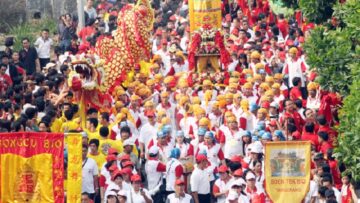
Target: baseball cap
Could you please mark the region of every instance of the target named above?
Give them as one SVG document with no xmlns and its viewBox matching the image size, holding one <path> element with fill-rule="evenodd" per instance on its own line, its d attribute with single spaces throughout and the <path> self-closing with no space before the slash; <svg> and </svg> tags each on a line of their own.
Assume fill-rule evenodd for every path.
<svg viewBox="0 0 360 203">
<path fill-rule="evenodd" d="M 109 148 L 108 150 L 108 154 L 111 155 L 112 154 L 113 155 L 118 154 L 118 150 L 114 148 Z"/>
<path fill-rule="evenodd" d="M 205 129 L 207 128 L 200 127 L 198 130 L 198 135 L 203 136 L 204 136 L 207 130 Z"/>
<path fill-rule="evenodd" d="M 196 157 L 196 162 L 199 162 L 197 163 L 204 161 L 208 161 L 207 156 L 206 156 L 203 154 L 198 154 Z"/>
<path fill-rule="evenodd" d="M 133 141 L 130 139 L 126 139 L 123 143 L 123 145 L 124 147 L 128 145 L 130 145 L 130 146 L 134 145 Z"/>
<path fill-rule="evenodd" d="M 233 174 L 234 176 L 241 177 L 243 176 L 243 171 L 240 167 L 239 169 L 235 170 Z"/>
<path fill-rule="evenodd" d="M 220 165 L 222 166 L 218 167 L 218 172 L 220 173 L 224 173 L 228 171 L 228 167 L 225 165 Z"/>
<path fill-rule="evenodd" d="M 149 150 L 148 153 L 151 154 L 155 155 L 158 154 L 159 150 L 160 149 L 156 146 L 152 146 Z"/>
<path fill-rule="evenodd" d="M 119 161 L 129 161 L 130 159 L 130 155 L 128 154 L 123 154 L 123 155 L 119 157 Z"/>
<path fill-rule="evenodd" d="M 251 147 L 251 153 L 262 153 L 263 148 L 261 144 L 259 142 L 255 142 Z"/>
<path fill-rule="evenodd" d="M 248 172 L 246 175 L 246 180 L 256 179 L 254 178 L 256 178 L 254 174 L 252 172 Z"/>
<path fill-rule="evenodd" d="M 176 133 L 176 137 L 184 137 L 184 132 L 182 130 L 178 130 Z"/>
<path fill-rule="evenodd" d="M 184 185 L 185 184 L 183 180 L 182 179 L 178 179 L 175 181 L 175 185 Z"/>
<path fill-rule="evenodd" d="M 118 196 L 127 197 L 126 191 L 122 190 L 120 190 L 117 194 Z"/>
<path fill-rule="evenodd" d="M 136 182 L 140 181 L 141 183 L 141 176 L 137 174 L 133 174 L 135 175 L 131 176 L 131 182 Z"/>
<path fill-rule="evenodd" d="M 243 178 L 239 178 L 239 179 L 234 180 L 231 185 L 231 187 L 236 186 L 241 186 L 246 185 L 246 183 L 244 179 Z"/>
<path fill-rule="evenodd" d="M 112 154 L 111 154 L 107 156 L 106 159 L 107 162 L 114 161 L 118 158 L 114 155 Z"/>
<path fill-rule="evenodd" d="M 229 195 L 228 193 L 227 199 L 231 201 L 236 200 L 240 197 L 239 196 L 237 192 L 233 190 L 230 190 Z"/>
</svg>

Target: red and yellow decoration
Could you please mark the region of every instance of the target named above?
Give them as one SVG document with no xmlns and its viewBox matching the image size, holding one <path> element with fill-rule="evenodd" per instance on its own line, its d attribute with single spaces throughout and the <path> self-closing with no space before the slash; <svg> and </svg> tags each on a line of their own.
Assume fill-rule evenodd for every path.
<svg viewBox="0 0 360 203">
<path fill-rule="evenodd" d="M 212 27 L 216 29 L 220 29 L 221 27 L 222 20 L 221 11 L 221 0 L 189 0 L 189 9 L 190 27 L 190 31 L 191 33 L 203 27 L 203 26 L 207 26 L 211 25 Z"/>
<path fill-rule="evenodd" d="M 52 202 L 59 203 L 64 203 L 64 188 L 63 184 L 64 178 L 64 170 L 63 166 L 64 160 L 64 134 L 46 133 L 2 133 L 0 137 L 0 202 L 31 202 L 48 203 Z"/>
<path fill-rule="evenodd" d="M 154 17 L 153 11 L 148 0 L 139 0 L 136 5 L 129 4 L 122 8 L 118 16 L 118 21 L 117 19 L 118 27 L 113 38 L 105 37 L 99 39 L 96 45 L 96 52 L 100 57 L 101 59 L 105 60 L 104 69 L 106 77 L 102 85 L 104 86 L 103 91 L 107 91 L 111 92 L 117 86 L 121 85 L 127 79 L 127 72 L 129 72 L 143 59 L 150 59 L 150 52 L 152 44 L 150 34 L 152 28 Z"/>
<path fill-rule="evenodd" d="M 67 202 L 78 203 L 82 202 L 81 201 L 81 192 L 82 186 L 81 188 L 82 180 L 82 138 L 81 134 L 71 133 L 70 133 L 65 136 L 67 136 L 68 158 L 67 181 Z"/>
<path fill-rule="evenodd" d="M 310 177 L 311 148 L 310 142 L 296 141 L 285 141 L 283 142 L 267 142 L 265 145 L 265 166 L 266 191 L 270 198 L 273 202 L 282 203 L 289 202 L 290 198 L 292 202 L 302 202 L 309 189 Z"/>
</svg>

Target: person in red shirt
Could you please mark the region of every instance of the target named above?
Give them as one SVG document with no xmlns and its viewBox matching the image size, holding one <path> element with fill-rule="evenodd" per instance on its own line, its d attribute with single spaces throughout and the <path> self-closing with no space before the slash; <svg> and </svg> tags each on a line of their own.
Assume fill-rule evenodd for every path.
<svg viewBox="0 0 360 203">
<path fill-rule="evenodd" d="M 315 146 L 317 150 L 319 145 L 318 137 L 315 133 L 314 130 L 315 126 L 313 122 L 308 122 L 307 124 L 306 122 L 304 129 L 306 130 L 302 133 L 301 140 L 307 141 L 311 141 Z"/>
<path fill-rule="evenodd" d="M 247 185 L 246 184 L 245 192 L 250 199 L 251 202 L 254 203 L 265 203 L 266 196 L 265 195 L 264 191 L 256 187 L 256 177 L 252 171 L 248 171 L 245 177 Z"/>
<path fill-rule="evenodd" d="M 317 121 L 319 125 L 319 127 L 318 131 L 320 131 L 327 132 L 327 133 L 329 136 L 329 142 L 333 147 L 336 143 L 337 137 L 338 136 L 337 132 L 330 127 L 329 126 L 326 119 L 324 115 L 318 115 L 316 118 Z"/>
<path fill-rule="evenodd" d="M 0 67 L 0 88 L 3 92 L 4 91 L 9 87 L 13 85 L 13 84 L 12 80 L 8 74 L 6 74 L 7 66 L 5 64 L 1 64 Z"/>
<path fill-rule="evenodd" d="M 304 125 L 304 121 L 301 116 L 298 112 L 296 112 L 294 103 L 292 100 L 288 99 L 286 99 L 283 104 L 285 109 L 285 110 L 284 114 L 280 117 L 280 123 L 283 127 L 288 125 L 289 119 L 293 119 L 297 130 L 301 133 L 303 125 Z"/>
<path fill-rule="evenodd" d="M 290 99 L 294 101 L 298 99 L 303 100 L 301 90 L 300 91 L 301 85 L 301 78 L 297 77 L 294 77 L 292 81 L 293 85 L 293 87 L 290 91 Z"/>
<path fill-rule="evenodd" d="M 325 155 L 327 155 L 327 153 L 328 149 L 332 149 L 333 147 L 331 145 L 328 140 L 329 140 L 329 137 L 327 133 L 328 132 L 320 131 L 318 133 L 318 138 L 320 146 L 319 147 L 319 151 Z M 325 158 L 327 158 L 326 156 Z"/>
<path fill-rule="evenodd" d="M 330 171 L 333 177 L 335 186 L 337 189 L 341 189 L 342 182 L 341 181 L 341 176 L 340 171 L 338 165 L 338 163 L 333 156 L 333 149 L 328 149 L 327 154 L 328 164 L 330 168 Z"/>
<path fill-rule="evenodd" d="M 354 187 L 350 182 L 352 178 L 352 176 L 350 175 L 344 175 L 342 178 L 342 185 L 343 183 L 341 190 L 341 198 L 343 203 L 359 202 L 358 201 L 358 199 L 356 195 Z"/>
</svg>

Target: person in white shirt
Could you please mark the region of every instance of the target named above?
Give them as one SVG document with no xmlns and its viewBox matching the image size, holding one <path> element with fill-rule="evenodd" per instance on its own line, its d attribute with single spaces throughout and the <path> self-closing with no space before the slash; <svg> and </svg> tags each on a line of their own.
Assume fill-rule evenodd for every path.
<svg viewBox="0 0 360 203">
<path fill-rule="evenodd" d="M 84 10 L 88 15 L 90 20 L 91 19 L 95 19 L 97 16 L 96 10 L 93 6 L 94 4 L 94 0 L 87 0 L 86 5 L 84 6 Z"/>
<path fill-rule="evenodd" d="M 45 67 L 47 63 L 51 62 L 50 61 L 50 56 L 51 46 L 53 45 L 53 41 L 50 37 L 49 39 L 49 30 L 47 29 L 43 29 L 41 33 L 41 37 L 37 38 L 37 39 L 34 44 L 39 58 L 40 66 L 41 69 Z"/>
<path fill-rule="evenodd" d="M 331 174 L 329 173 L 324 173 L 322 176 L 322 186 L 324 186 L 328 188 L 329 189 L 325 192 L 325 196 L 327 197 L 326 192 L 327 194 L 328 190 L 332 190 L 334 195 L 335 195 L 336 200 L 338 203 L 342 203 L 342 200 L 340 191 L 333 186 L 333 179 Z"/>
<path fill-rule="evenodd" d="M 175 183 L 175 193 L 173 193 L 167 196 L 166 203 L 194 203 L 194 201 L 191 195 L 185 193 L 185 182 L 181 179 L 177 179 Z"/>
<path fill-rule="evenodd" d="M 174 191 L 175 181 L 183 178 L 183 174 L 184 170 L 182 165 L 180 161 L 178 159 L 180 158 L 181 152 L 179 148 L 173 148 L 171 151 L 170 155 L 170 159 L 168 161 L 166 165 L 166 190 L 167 194 L 173 193 Z"/>
<path fill-rule="evenodd" d="M 146 148 L 149 144 L 152 139 L 156 138 L 157 133 L 158 125 L 156 122 L 156 116 L 154 111 L 150 110 L 145 112 L 145 115 L 148 119 L 148 123 L 145 124 L 141 127 L 140 132 L 139 140 L 140 146 L 140 156 L 141 158 L 145 158 Z"/>
<path fill-rule="evenodd" d="M 195 203 L 201 203 L 210 202 L 211 197 L 210 192 L 210 185 L 209 174 L 206 169 L 209 163 L 207 158 L 208 157 L 203 154 L 199 154 L 196 158 L 197 165 L 194 170 L 191 176 L 190 182 L 192 193 L 193 198 Z"/>
<path fill-rule="evenodd" d="M 98 175 L 98 167 L 96 161 L 92 159 L 87 157 L 88 150 L 88 146 L 83 144 L 82 149 L 82 193 L 86 192 L 87 193 L 88 193 L 91 199 L 94 199 L 95 195 L 99 194 Z"/>
<path fill-rule="evenodd" d="M 129 202 L 136 203 L 152 203 L 153 201 L 147 189 L 141 187 L 142 182 L 141 177 L 140 175 L 136 174 L 131 177 L 132 188 L 130 192 L 129 193 L 128 198 Z"/>
</svg>

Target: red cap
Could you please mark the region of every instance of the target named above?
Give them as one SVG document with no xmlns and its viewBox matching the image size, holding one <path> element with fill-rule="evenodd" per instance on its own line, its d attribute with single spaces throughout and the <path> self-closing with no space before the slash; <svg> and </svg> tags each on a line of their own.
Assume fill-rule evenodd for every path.
<svg viewBox="0 0 360 203">
<path fill-rule="evenodd" d="M 118 12 L 116 11 L 112 11 L 111 10 L 110 15 L 114 16 L 118 16 Z"/>
<path fill-rule="evenodd" d="M 185 184 L 184 180 L 180 179 L 178 179 L 175 181 L 175 185 L 184 185 Z"/>
<path fill-rule="evenodd" d="M 147 110 L 149 111 L 145 111 L 145 116 L 148 117 L 155 117 L 155 111 L 153 110 Z"/>
<path fill-rule="evenodd" d="M 203 155 L 204 154 L 200 154 L 196 156 L 196 162 L 208 161 L 207 156 Z"/>
<path fill-rule="evenodd" d="M 116 164 L 112 164 L 114 165 L 110 166 L 108 170 L 110 171 L 114 171 L 118 170 L 118 168 Z"/>
<path fill-rule="evenodd" d="M 269 109 L 270 107 L 270 103 L 268 101 L 264 101 L 266 102 L 263 102 L 261 106 L 263 107 L 261 108 Z"/>
<path fill-rule="evenodd" d="M 157 36 L 161 36 L 162 34 L 162 33 L 161 29 L 158 29 L 155 34 Z"/>
<path fill-rule="evenodd" d="M 135 174 L 131 176 L 131 182 L 136 182 L 140 181 L 141 183 L 141 176 L 137 174 Z"/>
<path fill-rule="evenodd" d="M 111 155 L 118 154 L 118 150 L 114 148 L 109 148 L 108 151 L 108 155 Z"/>
<path fill-rule="evenodd" d="M 130 176 L 131 178 L 132 174 L 132 169 L 128 168 L 123 168 L 122 170 L 123 174 L 126 174 Z"/>
<path fill-rule="evenodd" d="M 239 169 L 235 170 L 233 174 L 235 176 L 243 176 L 243 171 L 240 167 Z"/>
<path fill-rule="evenodd" d="M 104 4 L 100 4 L 97 6 L 97 10 L 100 10 L 105 9 L 105 5 Z"/>
<path fill-rule="evenodd" d="M 161 42 L 162 44 L 166 44 L 167 46 L 168 42 L 166 39 L 165 40 L 164 38 Z"/>
<path fill-rule="evenodd" d="M 293 46 L 294 44 L 293 40 L 287 40 L 286 43 L 287 46 Z"/>
<path fill-rule="evenodd" d="M 233 162 L 241 163 L 242 159 L 242 157 L 237 155 L 235 155 L 231 157 L 230 161 Z"/>
<path fill-rule="evenodd" d="M 115 155 L 111 154 L 107 156 L 106 159 L 107 162 L 114 161 L 117 159 Z"/>
<path fill-rule="evenodd" d="M 280 51 L 282 52 L 278 52 L 280 53 L 278 54 L 280 59 L 285 60 L 286 58 L 286 53 L 284 51 Z"/>
<path fill-rule="evenodd" d="M 121 176 L 121 178 L 123 174 L 122 170 L 118 170 L 114 171 L 114 173 L 112 175 L 111 180 L 114 181 L 115 180 L 117 176 Z"/>
<path fill-rule="evenodd" d="M 271 126 L 277 126 L 276 120 L 271 120 L 269 124 Z"/>
<path fill-rule="evenodd" d="M 220 165 L 222 166 L 218 167 L 218 172 L 220 173 L 224 173 L 228 171 L 228 167 L 225 165 Z"/>
<path fill-rule="evenodd" d="M 173 36 L 177 36 L 178 35 L 176 31 L 175 30 L 171 32 L 170 35 Z"/>
<path fill-rule="evenodd" d="M 129 166 L 133 166 L 133 163 L 130 161 L 126 161 L 122 164 L 123 166 L 123 168 L 125 168 Z"/>
<path fill-rule="evenodd" d="M 171 21 L 176 21 L 176 19 L 175 15 L 173 15 L 168 19 Z"/>
<path fill-rule="evenodd" d="M 134 68 L 134 70 L 140 70 L 141 69 L 140 64 L 136 64 Z"/>
<path fill-rule="evenodd" d="M 129 154 L 126 154 L 122 155 L 120 158 L 119 156 L 119 161 L 123 161 L 130 160 L 130 155 Z"/>
<path fill-rule="evenodd" d="M 305 40 L 303 36 L 300 36 L 298 39 L 299 43 L 304 43 Z"/>
</svg>

